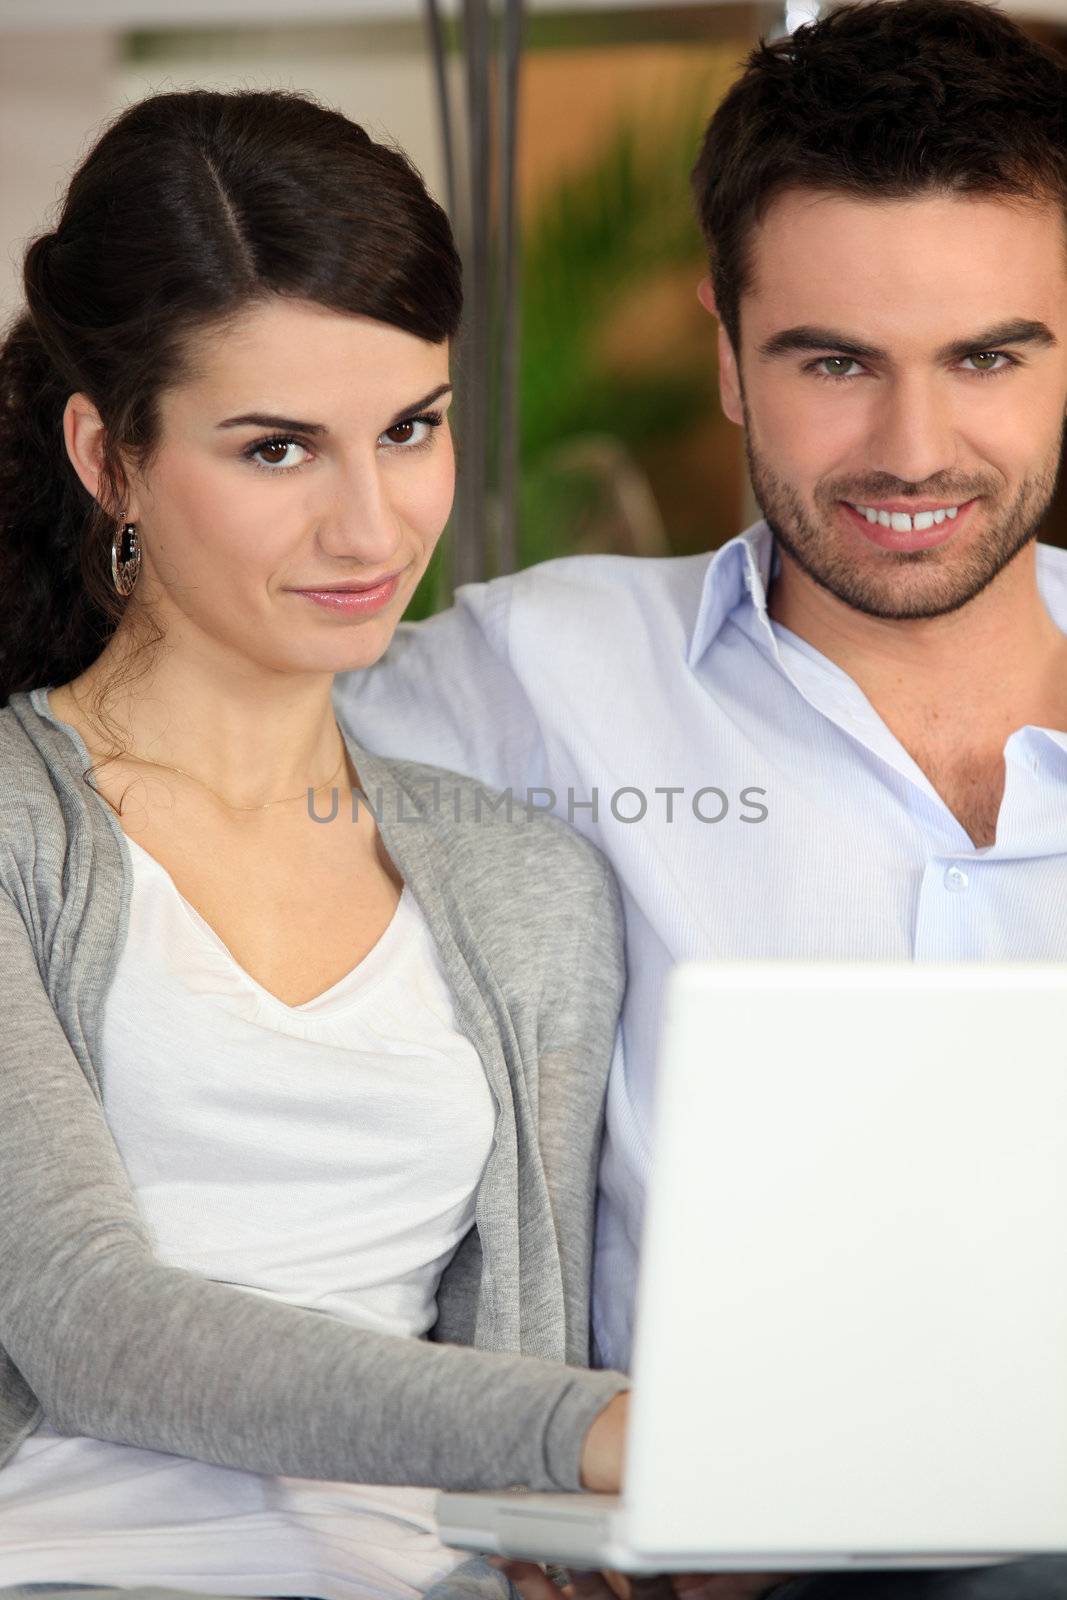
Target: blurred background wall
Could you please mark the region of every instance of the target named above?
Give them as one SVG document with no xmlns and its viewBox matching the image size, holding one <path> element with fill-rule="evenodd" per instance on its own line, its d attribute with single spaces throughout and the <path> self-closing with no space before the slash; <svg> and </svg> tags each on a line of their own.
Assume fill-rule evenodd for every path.
<svg viewBox="0 0 1067 1600">
<path fill-rule="evenodd" d="M 759 516 L 748 482 L 740 433 L 719 411 L 714 327 L 694 294 L 705 264 L 686 183 L 702 127 L 755 41 L 806 21 L 805 0 L 790 3 L 630 4 L 575 0 L 570 6 L 530 5 L 524 28 L 517 176 L 522 249 L 518 564 L 583 550 L 659 555 L 715 548 Z M 314 0 L 295 21 L 286 0 L 2 0 L 0 30 L 0 317 L 20 304 L 21 253 L 30 237 L 47 227 L 70 172 L 106 119 L 134 100 L 164 88 L 278 86 L 313 94 L 407 151 L 443 204 L 445 183 L 431 63 L 420 0 Z M 1030 0 L 1016 17 L 1035 37 L 1067 52 L 1067 0 Z M 439 566 L 416 595 L 411 614 L 423 614 L 448 599 Z M 1067 489 L 1063 484 L 1044 537 L 1067 546 Z M 461 62 L 453 50 L 448 69 L 455 96 L 462 97 Z"/>
</svg>

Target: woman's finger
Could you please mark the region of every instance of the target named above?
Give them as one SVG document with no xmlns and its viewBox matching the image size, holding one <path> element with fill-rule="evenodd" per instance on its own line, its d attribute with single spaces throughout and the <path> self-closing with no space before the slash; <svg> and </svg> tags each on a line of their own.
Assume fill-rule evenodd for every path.
<svg viewBox="0 0 1067 1600">
<path fill-rule="evenodd" d="M 538 1563 L 491 1556 L 486 1558 L 490 1565 L 504 1573 L 518 1589 L 524 1600 L 560 1600 L 560 1595 L 566 1593 L 558 1588 Z"/>
<path fill-rule="evenodd" d="M 674 1590 L 680 1600 L 760 1600 L 764 1595 L 773 1600 L 773 1591 L 791 1581 L 797 1574 L 778 1572 L 774 1573 L 759 1573 L 677 1574 L 673 1580 Z"/>
<path fill-rule="evenodd" d="M 662 1574 L 640 1576 L 634 1575 L 630 1577 L 631 1600 L 675 1600 L 675 1589 L 670 1576 Z"/>
<path fill-rule="evenodd" d="M 619 1575 L 592 1569 L 570 1569 L 573 1590 L 576 1600 L 629 1600 L 628 1580 Z"/>
<path fill-rule="evenodd" d="M 487 1562 L 504 1573 L 515 1585 L 524 1600 L 568 1600 L 631 1600 L 631 1580 L 623 1574 L 607 1573 L 592 1569 L 568 1569 L 571 1581 L 565 1588 L 559 1588 L 539 1564 L 490 1555 Z"/>
</svg>

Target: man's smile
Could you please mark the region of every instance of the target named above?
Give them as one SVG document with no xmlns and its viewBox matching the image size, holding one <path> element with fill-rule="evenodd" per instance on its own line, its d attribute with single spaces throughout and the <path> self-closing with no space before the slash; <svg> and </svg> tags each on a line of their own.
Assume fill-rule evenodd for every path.
<svg viewBox="0 0 1067 1600">
<path fill-rule="evenodd" d="M 871 543 L 889 551 L 911 551 L 933 548 L 947 542 L 968 520 L 972 507 L 978 503 L 977 498 L 956 505 L 946 502 L 915 502 L 910 513 L 889 505 L 860 506 L 848 501 L 839 501 L 838 505 L 849 525 Z"/>
</svg>

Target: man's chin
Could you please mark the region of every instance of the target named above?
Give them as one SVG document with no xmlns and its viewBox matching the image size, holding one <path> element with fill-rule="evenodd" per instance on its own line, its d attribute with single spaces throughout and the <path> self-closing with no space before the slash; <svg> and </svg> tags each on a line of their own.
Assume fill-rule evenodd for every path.
<svg viewBox="0 0 1067 1600">
<path fill-rule="evenodd" d="M 927 620 L 956 612 L 980 594 L 1038 533 L 1035 528 L 1009 547 L 979 549 L 962 547 L 956 551 L 945 543 L 925 550 L 887 550 L 871 544 L 869 553 L 829 545 L 816 552 L 767 519 L 778 543 L 795 565 L 823 590 L 857 613 L 889 621 Z"/>
</svg>

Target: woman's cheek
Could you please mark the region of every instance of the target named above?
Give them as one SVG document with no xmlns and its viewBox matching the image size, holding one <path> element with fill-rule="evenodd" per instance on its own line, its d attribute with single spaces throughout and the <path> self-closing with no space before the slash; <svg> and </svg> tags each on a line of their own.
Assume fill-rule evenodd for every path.
<svg viewBox="0 0 1067 1600">
<path fill-rule="evenodd" d="M 433 452 L 434 459 L 427 463 L 426 471 L 417 485 L 413 485 L 407 520 L 426 540 L 435 543 L 447 523 L 455 495 L 455 460 L 450 436 L 446 434 Z"/>
</svg>

